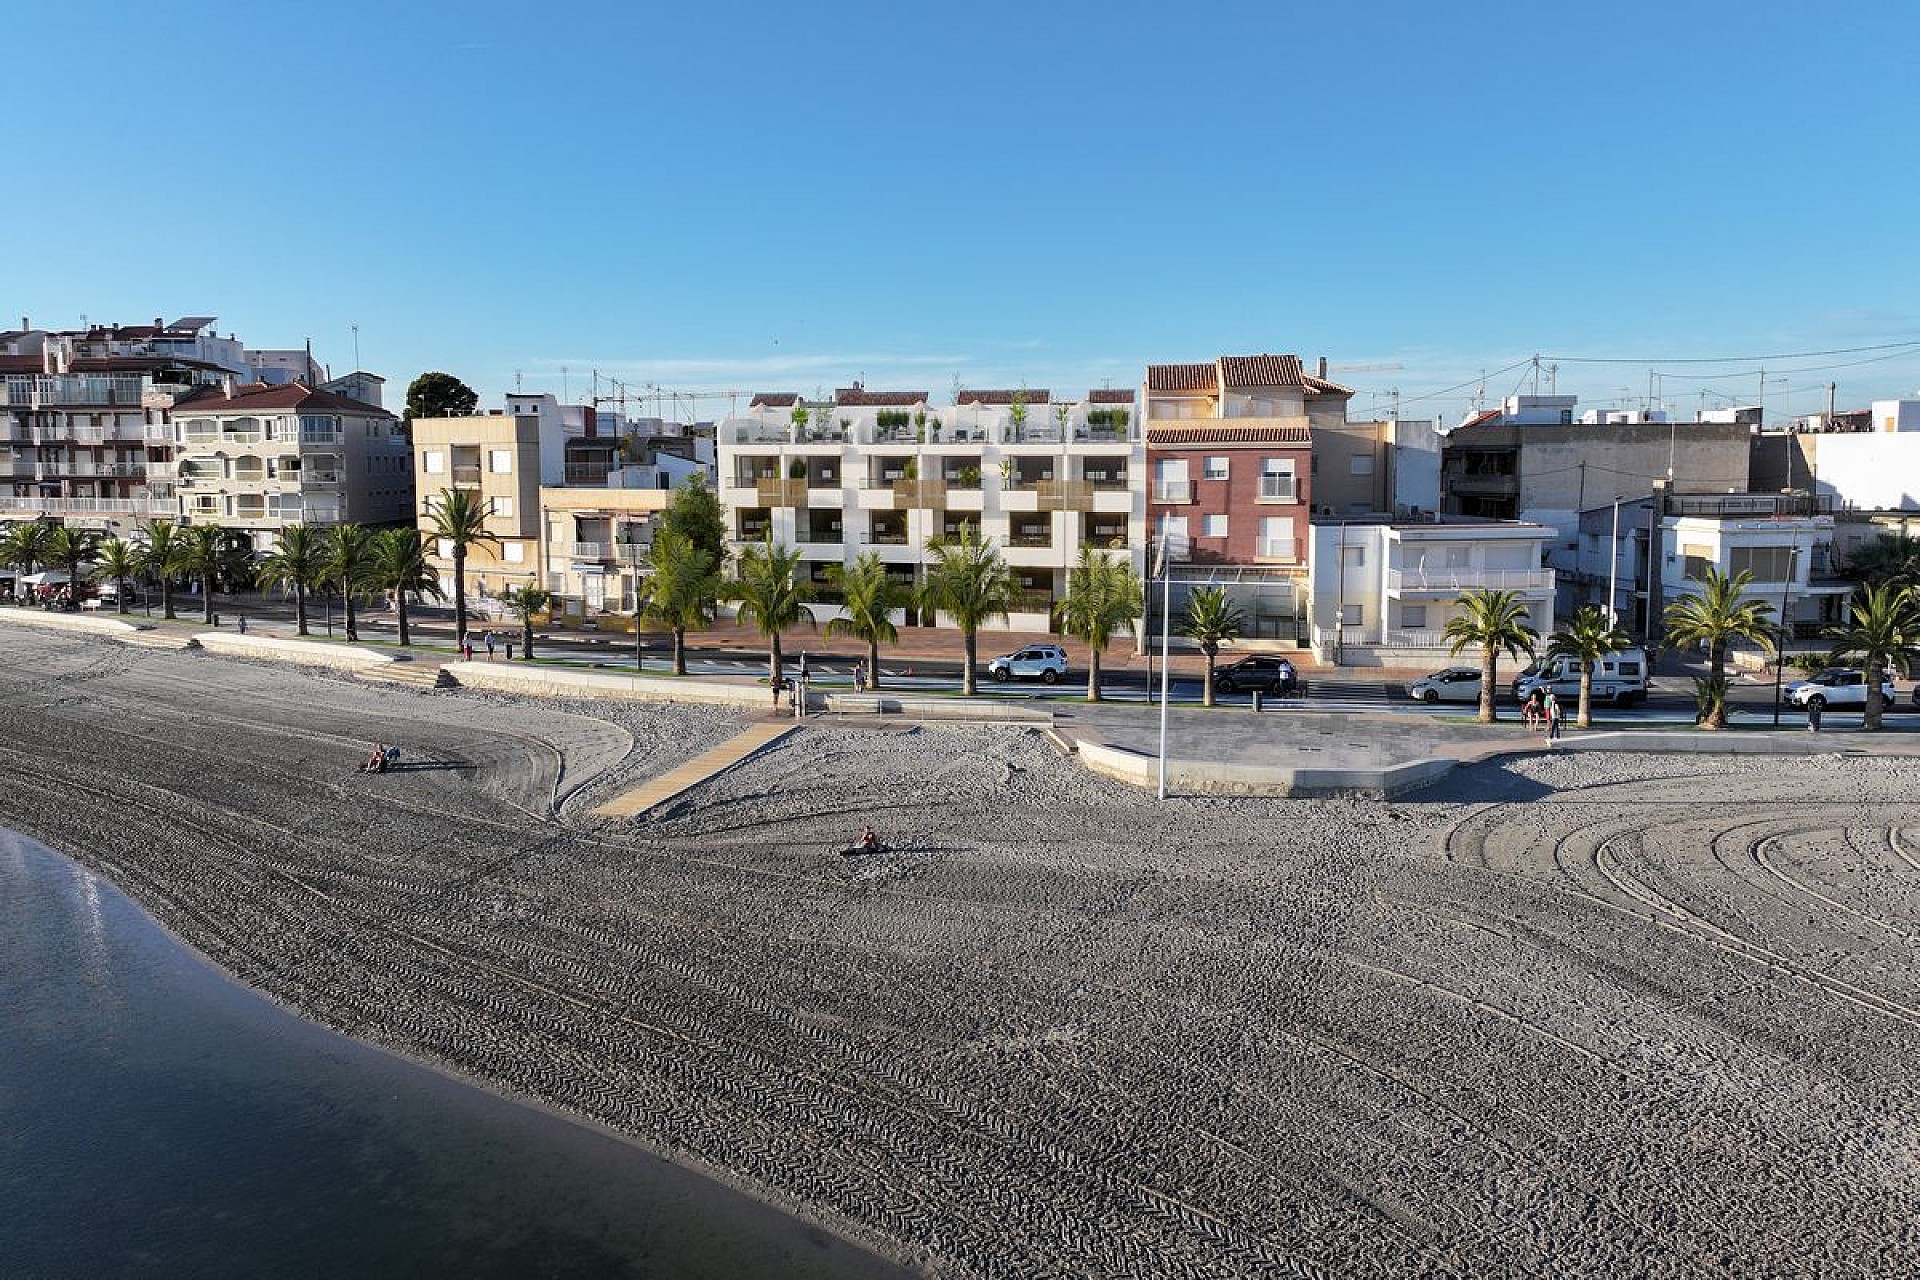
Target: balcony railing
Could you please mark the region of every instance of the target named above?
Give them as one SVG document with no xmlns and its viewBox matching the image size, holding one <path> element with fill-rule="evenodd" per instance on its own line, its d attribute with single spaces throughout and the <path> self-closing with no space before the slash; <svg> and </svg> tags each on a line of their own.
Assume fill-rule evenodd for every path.
<svg viewBox="0 0 1920 1280">
<path fill-rule="evenodd" d="M 1156 503 L 1169 504 L 1185 504 L 1193 501 L 1192 484 L 1187 481 L 1157 481 L 1152 487 L 1152 501 Z"/>
<path fill-rule="evenodd" d="M 1290 561 L 1296 559 L 1296 542 L 1290 538 L 1261 538 L 1257 540 L 1256 551 L 1257 558 Z"/>
<path fill-rule="evenodd" d="M 452 468 L 452 481 L 454 486 L 477 487 L 481 484 L 481 470 L 478 465 L 472 466 L 456 466 Z"/>
<path fill-rule="evenodd" d="M 1388 591 L 1445 591 L 1460 592 L 1485 589 L 1528 591 L 1552 590 L 1556 575 L 1552 569 L 1480 569 L 1461 567 L 1418 570 L 1389 569 L 1387 573 Z"/>
<path fill-rule="evenodd" d="M 636 542 L 620 542 L 612 544 L 615 559 L 624 564 L 632 564 L 645 561 L 650 554 L 651 544 Z"/>
<path fill-rule="evenodd" d="M 1048 480 L 1039 482 L 1035 487 L 1039 507 L 1044 510 L 1075 510 L 1084 511 L 1092 509 L 1093 487 L 1088 481 Z"/>
<path fill-rule="evenodd" d="M 608 544 L 593 542 L 558 543 L 562 554 L 574 559 L 600 560 L 610 558 Z"/>
<path fill-rule="evenodd" d="M 1025 532 L 1017 530 L 1009 535 L 1007 542 L 1010 547 L 1026 549 L 1041 549 L 1050 548 L 1054 543 L 1050 532 Z"/>
<path fill-rule="evenodd" d="M 803 478 L 761 479 L 756 482 L 756 505 L 766 507 L 789 507 L 805 505 L 808 488 L 807 481 Z"/>
<path fill-rule="evenodd" d="M 1265 502 L 1294 502 L 1298 496 L 1294 477 L 1290 475 L 1261 475 L 1258 499 Z"/>
<path fill-rule="evenodd" d="M 868 537 L 868 542 L 873 545 L 902 546 L 908 545 L 908 536 L 904 530 L 896 532 L 876 530 Z"/>
<path fill-rule="evenodd" d="M 37 514 L 51 512 L 86 514 L 168 515 L 176 513 L 176 505 L 171 499 L 111 499 L 64 497 L 55 495 L 29 498 L 0 497 L 0 513 L 18 513 Z"/>
<path fill-rule="evenodd" d="M 903 478 L 891 482 L 897 505 L 917 509 L 939 509 L 946 505 L 947 484 L 939 478 L 927 477 L 915 479 Z"/>
</svg>

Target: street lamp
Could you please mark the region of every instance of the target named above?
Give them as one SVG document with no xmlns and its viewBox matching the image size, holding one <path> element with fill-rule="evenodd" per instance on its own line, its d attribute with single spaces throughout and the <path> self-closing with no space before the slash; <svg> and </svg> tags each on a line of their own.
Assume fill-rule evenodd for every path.
<svg viewBox="0 0 1920 1280">
<path fill-rule="evenodd" d="M 1618 627 L 1617 592 L 1620 505 L 1624 495 L 1617 494 L 1613 500 L 1612 529 L 1610 545 L 1609 588 L 1607 600 L 1607 615 L 1609 627 Z"/>
<path fill-rule="evenodd" d="M 1782 584 L 1778 650 L 1776 656 L 1776 674 L 1773 709 L 1773 727 L 1779 727 L 1781 719 L 1782 683 L 1786 658 L 1785 649 L 1788 633 L 1788 613 L 1789 591 L 1796 570 L 1798 548 L 1797 544 L 1789 548 L 1788 571 Z"/>
</svg>

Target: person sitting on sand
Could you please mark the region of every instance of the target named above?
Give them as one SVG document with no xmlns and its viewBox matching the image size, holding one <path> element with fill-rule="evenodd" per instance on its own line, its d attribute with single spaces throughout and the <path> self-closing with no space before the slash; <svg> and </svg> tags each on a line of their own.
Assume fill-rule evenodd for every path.
<svg viewBox="0 0 1920 1280">
<path fill-rule="evenodd" d="M 855 847 L 857 851 L 867 853 L 878 852 L 881 846 L 872 827 L 868 826 L 863 829 L 861 837 Z"/>
<path fill-rule="evenodd" d="M 361 771 L 370 772 L 384 772 L 387 765 L 388 749 L 385 743 L 376 743 L 367 759 L 361 767 Z"/>
</svg>

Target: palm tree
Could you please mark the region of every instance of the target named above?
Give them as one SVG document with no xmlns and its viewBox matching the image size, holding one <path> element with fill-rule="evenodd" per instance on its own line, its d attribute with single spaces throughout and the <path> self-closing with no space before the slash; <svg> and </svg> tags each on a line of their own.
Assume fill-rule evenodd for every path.
<svg viewBox="0 0 1920 1280">
<path fill-rule="evenodd" d="M 203 602 L 203 620 L 208 626 L 214 623 L 214 593 L 219 580 L 236 576 L 245 570 L 250 545 L 242 533 L 214 524 L 197 524 L 185 528 L 177 541 L 177 560 L 174 569 L 200 582 Z"/>
<path fill-rule="evenodd" d="M 18 568 L 23 576 L 32 574 L 38 565 L 45 561 L 47 543 L 52 531 L 52 526 L 38 520 L 31 520 L 12 524 L 0 538 L 0 563 Z"/>
<path fill-rule="evenodd" d="M 259 573 L 261 583 L 268 587 L 290 587 L 295 597 L 297 635 L 309 635 L 308 594 L 319 586 L 325 577 L 325 565 L 328 548 L 325 534 L 304 524 L 291 524 L 280 530 L 275 548 L 261 563 Z"/>
<path fill-rule="evenodd" d="M 712 620 L 721 585 L 712 556 L 683 533 L 664 528 L 656 533 L 648 553 L 649 572 L 644 581 L 640 617 L 671 632 L 673 643 L 673 673 L 679 677 L 687 675 L 685 637 L 690 628 L 706 628 Z"/>
<path fill-rule="evenodd" d="M 1103 653 L 1116 631 L 1132 634 L 1143 605 L 1143 584 L 1127 559 L 1082 545 L 1076 565 L 1069 570 L 1066 594 L 1056 608 L 1054 620 L 1058 629 L 1086 643 L 1090 651 L 1087 702 L 1101 701 L 1099 680 Z"/>
<path fill-rule="evenodd" d="M 1197 643 L 1206 658 L 1202 705 L 1209 707 L 1215 706 L 1215 671 L 1217 655 L 1223 643 L 1239 638 L 1243 633 L 1245 614 L 1231 601 L 1224 587 L 1202 587 L 1191 591 L 1180 626 L 1180 633 Z"/>
<path fill-rule="evenodd" d="M 465 569 L 468 546 L 481 543 L 492 543 L 497 549 L 500 540 L 486 530 L 485 523 L 490 508 L 488 500 L 481 498 L 477 491 L 464 489 L 443 489 L 430 505 L 428 531 L 435 538 L 450 545 L 454 572 L 455 648 L 464 651 L 467 635 Z"/>
<path fill-rule="evenodd" d="M 1883 584 L 1859 589 L 1851 602 L 1850 621 L 1845 625 L 1826 629 L 1825 635 L 1834 642 L 1833 662 L 1844 663 L 1857 660 L 1865 670 L 1866 696 L 1862 725 L 1864 731 L 1879 731 L 1885 704 L 1882 684 L 1889 670 L 1911 677 L 1920 660 L 1920 588 Z"/>
<path fill-rule="evenodd" d="M 106 539 L 99 548 L 99 569 L 116 588 L 118 614 L 128 614 L 127 583 L 140 572 L 140 557 L 138 549 L 118 537 Z"/>
<path fill-rule="evenodd" d="M 1669 643 L 1678 646 L 1701 643 L 1709 645 L 1709 676 L 1697 683 L 1701 728 L 1718 729 L 1726 726 L 1726 648 L 1729 641 L 1738 638 L 1750 639 L 1770 651 L 1773 647 L 1773 630 L 1768 621 L 1773 609 L 1767 602 L 1741 599 L 1753 576 L 1746 570 L 1730 578 L 1709 565 L 1703 590 L 1669 604 L 1664 615 Z"/>
<path fill-rule="evenodd" d="M 66 573 L 68 598 L 71 607 L 77 607 L 80 596 L 82 565 L 90 563 L 97 557 L 101 534 L 96 531 L 80 529 L 68 524 L 62 524 L 52 529 L 46 540 L 45 558 L 50 562 L 62 566 Z"/>
<path fill-rule="evenodd" d="M 1568 623 L 1550 637 L 1546 652 L 1549 657 L 1565 656 L 1577 660 L 1581 672 L 1576 723 L 1579 728 L 1590 728 L 1591 687 L 1594 666 L 1607 654 L 1624 648 L 1632 644 L 1632 637 L 1616 624 L 1610 622 L 1606 613 L 1594 606 L 1586 606 L 1579 609 Z"/>
<path fill-rule="evenodd" d="M 355 593 L 373 585 L 375 533 L 358 523 L 345 523 L 334 528 L 327 539 L 323 569 L 324 580 L 340 583 L 344 598 L 344 631 L 347 641 L 357 642 Z"/>
<path fill-rule="evenodd" d="M 391 593 L 395 604 L 399 645 L 410 646 L 408 603 L 409 594 L 441 599 L 444 595 L 437 576 L 426 559 L 424 543 L 419 528 L 404 527 L 384 530 L 375 535 L 369 556 L 369 584 Z"/>
<path fill-rule="evenodd" d="M 842 594 L 844 614 L 829 621 L 825 630 L 828 636 L 848 636 L 864 641 L 868 650 L 867 668 L 870 688 L 880 689 L 879 647 L 883 643 L 892 644 L 898 642 L 898 630 L 892 619 L 893 613 L 908 608 L 912 602 L 911 587 L 888 573 L 885 564 L 875 552 L 860 554 L 851 570 L 839 564 L 826 568 L 827 580 Z"/>
<path fill-rule="evenodd" d="M 964 658 L 962 695 L 973 696 L 977 693 L 976 670 L 978 628 L 988 620 L 1006 620 L 1017 594 L 1013 574 L 993 545 L 983 542 L 972 522 L 966 522 L 956 538 L 937 537 L 928 541 L 927 551 L 931 558 L 922 592 L 924 608 L 948 613 L 962 632 Z"/>
<path fill-rule="evenodd" d="M 770 531 L 763 543 L 746 546 L 739 554 L 735 579 L 722 585 L 721 597 L 736 603 L 739 620 L 755 627 L 770 643 L 770 680 L 777 685 L 783 678 L 781 632 L 803 620 L 813 622 L 810 613 L 803 607 L 811 592 L 797 574 L 802 558 L 799 551 L 774 542 Z"/>
<path fill-rule="evenodd" d="M 554 599 L 553 593 L 532 584 L 524 584 L 505 589 L 496 596 L 520 619 L 523 633 L 523 657 L 530 660 L 534 655 L 534 636 L 532 620 L 533 615 L 547 611 Z"/>
<path fill-rule="evenodd" d="M 1848 569 L 1865 586 L 1889 585 L 1920 586 L 1920 540 L 1904 530 L 1883 533 L 1872 543 L 1862 547 L 1852 555 Z"/>
<path fill-rule="evenodd" d="M 142 526 L 141 536 L 144 546 L 140 554 L 141 568 L 157 580 L 161 592 L 164 619 L 172 620 L 176 617 L 172 597 L 172 581 L 182 570 L 181 558 L 184 540 L 179 527 L 171 520 L 155 519 Z"/>
<path fill-rule="evenodd" d="M 1483 724 L 1496 722 L 1495 694 L 1498 655 L 1503 651 L 1516 659 L 1521 651 L 1532 656 L 1539 633 L 1525 621 L 1530 611 L 1516 592 L 1490 589 L 1463 592 L 1454 603 L 1459 612 L 1449 619 L 1442 634 L 1453 641 L 1449 652 L 1454 655 L 1471 646 L 1479 646 L 1481 657 L 1481 688 L 1478 721 Z"/>
</svg>

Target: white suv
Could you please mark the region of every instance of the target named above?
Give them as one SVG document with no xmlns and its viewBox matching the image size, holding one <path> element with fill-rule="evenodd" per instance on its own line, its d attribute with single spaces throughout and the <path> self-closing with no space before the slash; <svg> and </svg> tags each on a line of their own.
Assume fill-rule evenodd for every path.
<svg viewBox="0 0 1920 1280">
<path fill-rule="evenodd" d="M 1016 678 L 1025 679 L 1038 679 L 1048 685 L 1054 684 L 1068 673 L 1067 655 L 1061 646 L 1049 644 L 1029 645 L 1018 651 L 993 658 L 988 664 L 988 672 L 996 679 L 1003 682 Z"/>
<path fill-rule="evenodd" d="M 1864 708 L 1868 688 L 1862 671 L 1832 668 L 1822 672 L 1808 680 L 1793 683 L 1786 688 L 1786 696 L 1793 705 L 1804 708 L 1851 707 Z M 1890 679 L 1882 684 L 1886 707 L 1892 706 L 1897 688 Z"/>
</svg>

